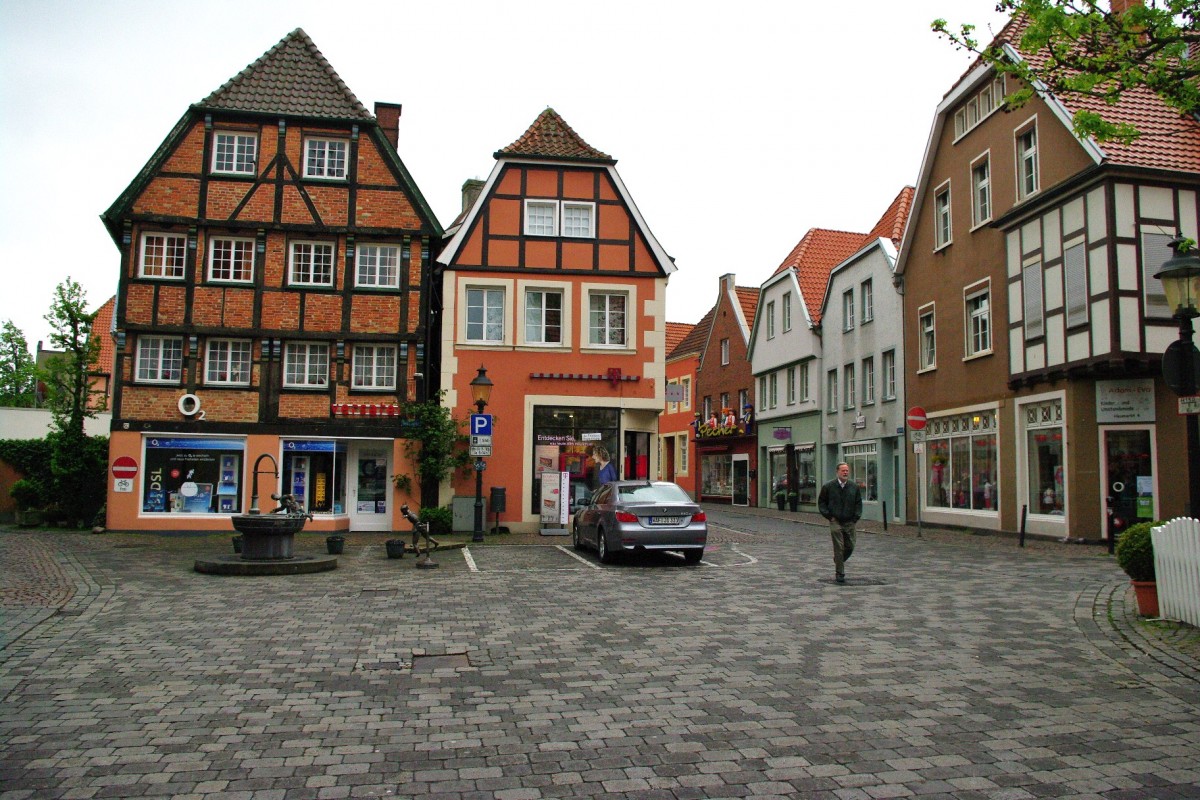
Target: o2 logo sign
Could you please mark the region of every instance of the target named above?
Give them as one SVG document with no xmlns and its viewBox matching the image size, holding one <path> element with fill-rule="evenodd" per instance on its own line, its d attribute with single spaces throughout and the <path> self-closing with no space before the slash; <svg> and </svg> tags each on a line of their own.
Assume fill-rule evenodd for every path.
<svg viewBox="0 0 1200 800">
<path fill-rule="evenodd" d="M 194 394 L 189 393 L 181 396 L 178 401 L 177 408 L 182 415 L 200 420 L 205 419 L 206 412 L 202 410 L 200 398 Z"/>
</svg>

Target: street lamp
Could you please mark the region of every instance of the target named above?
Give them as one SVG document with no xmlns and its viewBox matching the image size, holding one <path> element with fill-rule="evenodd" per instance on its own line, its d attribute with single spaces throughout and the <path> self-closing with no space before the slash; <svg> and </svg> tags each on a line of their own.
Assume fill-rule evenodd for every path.
<svg viewBox="0 0 1200 800">
<path fill-rule="evenodd" d="M 477 457 L 474 463 L 476 474 L 474 514 L 473 542 L 484 542 L 484 537 L 483 525 L 484 521 L 482 491 L 482 479 L 486 464 L 482 457 Z M 472 398 L 479 414 L 483 414 L 490 398 L 494 383 L 487 376 L 487 369 L 481 365 L 476 376 L 470 383 Z"/>
<path fill-rule="evenodd" d="M 1196 396 L 1200 383 L 1197 373 L 1200 369 L 1200 357 L 1193 342 L 1193 318 L 1200 315 L 1197 305 L 1200 300 L 1200 259 L 1183 246 L 1188 240 L 1179 235 L 1169 243 L 1174 253 L 1154 276 L 1161 281 L 1168 305 L 1179 322 L 1179 339 L 1168 346 L 1163 358 L 1163 374 L 1168 386 L 1180 397 Z M 1189 494 L 1189 515 L 1194 518 L 1200 516 L 1200 448 L 1197 441 L 1200 437 L 1200 427 L 1195 413 L 1185 414 Z"/>
</svg>

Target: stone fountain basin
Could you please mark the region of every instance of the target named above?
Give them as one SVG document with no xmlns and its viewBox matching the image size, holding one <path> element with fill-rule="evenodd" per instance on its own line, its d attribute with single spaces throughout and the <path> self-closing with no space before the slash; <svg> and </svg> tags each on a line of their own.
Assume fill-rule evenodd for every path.
<svg viewBox="0 0 1200 800">
<path fill-rule="evenodd" d="M 243 537 L 242 551 L 241 556 L 242 560 L 280 560 L 293 558 L 294 535 L 303 529 L 307 518 L 303 515 L 283 514 L 244 514 L 232 516 L 232 525 Z"/>
</svg>

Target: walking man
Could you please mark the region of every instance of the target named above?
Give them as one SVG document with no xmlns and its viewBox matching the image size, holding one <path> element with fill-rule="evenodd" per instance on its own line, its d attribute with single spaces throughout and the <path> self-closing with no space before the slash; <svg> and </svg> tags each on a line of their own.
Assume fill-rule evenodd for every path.
<svg viewBox="0 0 1200 800">
<path fill-rule="evenodd" d="M 833 545 L 836 583 L 845 584 L 844 562 L 850 558 L 855 546 L 855 525 L 862 515 L 862 499 L 860 489 L 856 483 L 850 480 L 850 468 L 845 462 L 837 465 L 837 478 L 824 484 L 820 491 L 818 501 L 819 513 L 829 521 Z"/>
</svg>

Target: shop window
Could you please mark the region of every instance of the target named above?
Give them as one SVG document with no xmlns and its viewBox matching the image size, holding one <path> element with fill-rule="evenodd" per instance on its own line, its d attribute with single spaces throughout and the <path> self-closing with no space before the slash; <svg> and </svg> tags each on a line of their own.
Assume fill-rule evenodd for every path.
<svg viewBox="0 0 1200 800">
<path fill-rule="evenodd" d="M 289 440 L 283 443 L 284 453 L 282 467 L 284 490 L 294 496 L 298 504 L 304 511 L 316 514 L 343 514 L 346 507 L 346 479 L 347 443 L 328 440 L 298 441 Z"/>
<path fill-rule="evenodd" d="M 928 463 L 926 505 L 931 508 L 957 509 L 992 512 L 996 511 L 998 450 L 997 433 L 997 417 L 994 410 L 985 410 L 964 414 L 930 419 L 927 434 Z"/>
<path fill-rule="evenodd" d="M 171 437 L 149 436 L 143 438 L 145 473 L 142 485 L 142 514 L 232 514 L 241 512 L 244 493 L 244 440 L 202 437 Z"/>
<path fill-rule="evenodd" d="M 619 413 L 618 409 L 604 408 L 553 406 L 538 406 L 534 408 L 533 429 L 533 473 L 535 477 L 528 499 L 530 512 L 541 515 L 542 511 L 542 476 L 547 473 L 567 473 L 569 482 L 569 500 L 572 509 L 586 503 L 594 490 L 599 489 L 598 468 L 592 457 L 595 447 L 602 447 L 608 452 L 610 461 L 616 467 L 621 467 L 618 431 Z"/>
<path fill-rule="evenodd" d="M 1063 439 L 1064 429 L 1061 400 L 1056 399 L 1040 403 L 1029 404 L 1022 407 L 1022 417 L 1026 431 L 1026 449 L 1029 510 L 1036 514 L 1063 515 L 1066 507 L 1066 491 L 1064 481 L 1064 471 L 1065 465 Z"/>
<path fill-rule="evenodd" d="M 851 478 L 859 487 L 864 501 L 878 501 L 878 461 L 877 444 L 873 442 L 856 445 L 848 445 L 843 449 L 842 458 L 850 467 Z"/>
</svg>

